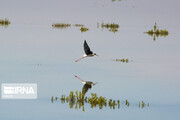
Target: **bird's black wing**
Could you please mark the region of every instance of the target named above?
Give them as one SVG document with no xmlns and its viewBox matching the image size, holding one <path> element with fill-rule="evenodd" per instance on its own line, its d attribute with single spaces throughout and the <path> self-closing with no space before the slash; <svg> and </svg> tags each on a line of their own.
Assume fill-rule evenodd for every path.
<svg viewBox="0 0 180 120">
<path fill-rule="evenodd" d="M 85 39 L 84 44 L 84 50 L 87 55 L 90 54 L 92 54 L 92 52 L 89 47 Z"/>
<path fill-rule="evenodd" d="M 86 84 L 83 86 L 82 93 L 84 95 L 85 97 L 85 95 L 88 90 L 89 89 L 93 86 Z"/>
</svg>

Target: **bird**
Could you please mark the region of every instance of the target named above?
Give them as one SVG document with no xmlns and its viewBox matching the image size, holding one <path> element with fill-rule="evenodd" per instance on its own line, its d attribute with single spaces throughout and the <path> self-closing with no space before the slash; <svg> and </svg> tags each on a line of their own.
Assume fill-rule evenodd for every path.
<svg viewBox="0 0 180 120">
<path fill-rule="evenodd" d="M 77 76 L 74 77 L 78 78 L 80 81 L 81 79 L 81 81 L 84 85 L 82 89 L 82 94 L 85 95 L 90 88 L 91 90 L 92 86 L 93 86 L 97 84 L 97 83 L 98 82 L 94 83 L 91 81 L 85 81 L 80 78 Z"/>
<path fill-rule="evenodd" d="M 82 59 L 88 57 L 99 56 L 97 54 L 92 52 L 90 49 L 90 48 L 87 43 L 85 39 L 84 42 L 84 47 L 85 55 L 83 55 L 83 57 L 75 61 L 76 62 L 77 62 Z"/>
</svg>

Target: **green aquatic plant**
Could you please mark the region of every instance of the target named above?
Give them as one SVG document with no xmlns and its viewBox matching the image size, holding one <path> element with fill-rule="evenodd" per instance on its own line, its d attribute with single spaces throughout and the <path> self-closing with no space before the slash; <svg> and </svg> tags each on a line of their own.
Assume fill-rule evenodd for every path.
<svg viewBox="0 0 180 120">
<path fill-rule="evenodd" d="M 74 24 L 75 27 L 84 27 L 84 25 L 82 24 Z"/>
<path fill-rule="evenodd" d="M 118 110 L 120 107 L 120 100 L 117 101 L 118 105 Z"/>
<path fill-rule="evenodd" d="M 119 25 L 114 23 L 108 24 L 106 24 L 102 23 L 101 26 L 101 28 L 105 28 L 114 33 L 118 31 Z"/>
<path fill-rule="evenodd" d="M 102 107 L 105 106 L 106 108 L 107 103 L 107 99 L 104 97 L 100 96 L 98 99 L 99 110 L 100 109 L 104 108 Z"/>
<path fill-rule="evenodd" d="M 139 101 L 138 107 L 140 108 L 141 104 Z"/>
<path fill-rule="evenodd" d="M 89 29 L 85 27 L 81 27 L 80 31 L 81 29 L 81 32 L 85 32 L 89 30 Z"/>
<path fill-rule="evenodd" d="M 62 95 L 60 99 L 61 101 L 61 103 L 65 103 L 66 97 L 65 95 Z"/>
<path fill-rule="evenodd" d="M 122 58 L 124 59 L 116 59 L 113 61 L 119 61 L 124 63 L 128 63 L 129 61 L 129 59 Z"/>
<path fill-rule="evenodd" d="M 51 101 L 53 104 L 53 97 L 52 95 Z"/>
<path fill-rule="evenodd" d="M 116 28 L 111 28 L 108 30 L 114 33 L 118 31 L 118 29 Z"/>
<path fill-rule="evenodd" d="M 109 107 L 115 109 L 116 104 L 117 105 L 115 100 L 110 99 L 109 103 Z"/>
<path fill-rule="evenodd" d="M 162 29 L 158 29 L 157 25 L 155 22 L 154 29 L 152 29 L 146 32 L 145 33 L 151 36 L 153 36 L 153 40 L 155 41 L 157 37 L 158 38 L 160 36 L 164 36 L 164 37 L 168 36 L 169 32 L 165 29 L 164 30 Z"/>
<path fill-rule="evenodd" d="M 130 104 L 128 101 L 128 100 L 125 100 L 125 104 L 128 108 Z"/>
<path fill-rule="evenodd" d="M 141 101 L 139 101 L 138 107 L 141 108 L 145 108 L 143 107 L 148 106 L 149 108 L 149 103 L 146 104 L 144 101 L 139 102 Z"/>
<path fill-rule="evenodd" d="M 152 29 L 146 32 L 146 33 L 152 36 L 154 34 L 160 36 L 166 36 L 170 33 L 165 29 L 166 30 L 162 30 L 156 29 L 155 31 Z"/>
<path fill-rule="evenodd" d="M 0 26 L 7 26 L 12 23 L 6 18 L 4 19 L 0 19 Z"/>
<path fill-rule="evenodd" d="M 108 24 L 106 24 L 102 23 L 101 26 L 103 28 L 112 28 L 110 29 L 115 28 L 119 28 L 119 25 L 114 23 Z"/>
<path fill-rule="evenodd" d="M 82 111 L 85 111 L 85 106 L 84 108 L 85 103 L 88 104 L 90 104 L 91 108 L 94 108 L 99 107 L 99 109 L 103 109 L 105 107 L 109 107 L 111 109 L 120 109 L 120 100 L 106 99 L 106 97 L 99 96 L 95 93 L 92 93 L 90 97 L 84 97 L 84 95 L 79 91 L 74 91 L 76 92 L 71 91 L 68 96 L 62 95 L 60 99 L 61 101 L 61 103 L 69 103 L 69 107 L 72 109 L 73 108 L 78 109 L 82 109 Z M 140 101 L 138 107 L 144 108 L 145 106 L 149 106 L 149 104 L 145 104 L 142 100 L 141 104 Z M 130 104 L 128 100 L 126 99 L 122 104 L 128 107 L 130 106 Z M 53 103 L 54 96 L 53 98 L 53 95 L 51 99 L 52 103 Z M 55 97 L 55 101 L 59 100 L 58 99 L 58 97 Z"/>
<path fill-rule="evenodd" d="M 55 97 L 55 101 L 59 100 L 58 99 L 58 97 Z"/>
<path fill-rule="evenodd" d="M 142 100 L 142 105 L 141 103 L 142 107 L 143 109 L 145 105 L 145 104 Z"/>
<path fill-rule="evenodd" d="M 57 28 L 64 29 L 72 26 L 70 25 L 72 24 L 60 23 L 55 23 L 51 25 L 53 26 L 51 27 Z"/>
</svg>

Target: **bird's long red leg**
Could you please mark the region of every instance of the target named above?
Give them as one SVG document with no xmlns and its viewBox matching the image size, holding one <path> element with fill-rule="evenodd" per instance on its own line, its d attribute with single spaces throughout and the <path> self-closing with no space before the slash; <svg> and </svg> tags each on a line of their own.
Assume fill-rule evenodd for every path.
<svg viewBox="0 0 180 120">
<path fill-rule="evenodd" d="M 83 57 L 79 59 L 74 62 L 77 62 L 82 59 L 86 57 Z"/>
<path fill-rule="evenodd" d="M 77 76 L 74 76 L 77 78 L 82 81 L 85 81 L 83 80 Z"/>
</svg>

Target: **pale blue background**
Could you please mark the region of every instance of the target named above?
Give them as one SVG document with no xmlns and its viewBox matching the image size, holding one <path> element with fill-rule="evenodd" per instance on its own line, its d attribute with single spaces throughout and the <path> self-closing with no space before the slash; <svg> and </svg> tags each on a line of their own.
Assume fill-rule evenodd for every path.
<svg viewBox="0 0 180 120">
<path fill-rule="evenodd" d="M 121 119 L 130 120 L 134 119 L 139 120 L 149 119 L 168 120 L 170 119 L 175 120 L 180 119 L 179 110 L 180 112 L 180 80 L 180 63 L 179 65 L 180 57 L 180 43 L 179 39 L 180 17 L 178 13 L 180 11 L 179 4 L 179 0 L 125 0 L 112 2 L 111 0 L 17 0 L 0 0 L 0 18 L 7 18 L 12 22 L 7 28 L 0 26 L 0 83 L 19 83 L 23 82 L 37 83 L 38 87 L 38 100 L 0 100 L 0 119 L 12 120 L 19 119 L 63 119 L 67 120 L 78 119 Z M 58 102 L 51 103 L 51 97 L 56 96 L 60 97 L 63 94 L 67 95 L 70 91 L 81 90 L 82 86 L 81 82 L 73 76 L 76 75 L 83 79 L 98 82 L 87 94 L 88 97 L 93 92 L 108 98 L 118 99 L 123 100 L 127 99 L 133 104 L 129 108 L 123 107 L 118 110 L 113 110 L 106 108 L 102 110 L 86 107 L 84 113 L 80 110 L 70 109 L 68 104 L 62 104 Z M 160 29 L 166 29 L 171 33 L 166 37 L 160 37 L 154 42 L 152 37 L 142 33 L 153 28 L 155 21 Z M 97 53 L 100 57 L 87 58 L 77 63 L 73 62 L 84 54 L 83 47 L 83 40 L 86 39 L 91 49 Z M 79 28 L 72 26 L 66 29 L 56 29 L 51 27 L 52 23 L 57 23 L 84 24 L 90 31 L 81 34 Z M 107 23 L 116 23 L 120 25 L 119 31 L 115 34 L 105 29 L 97 28 L 97 24 L 102 22 Z M 142 100 L 148 102 L 151 106 L 144 109 L 139 109 L 135 104 Z M 127 64 L 113 61 L 112 59 L 127 58 L 131 61 Z"/>
</svg>

